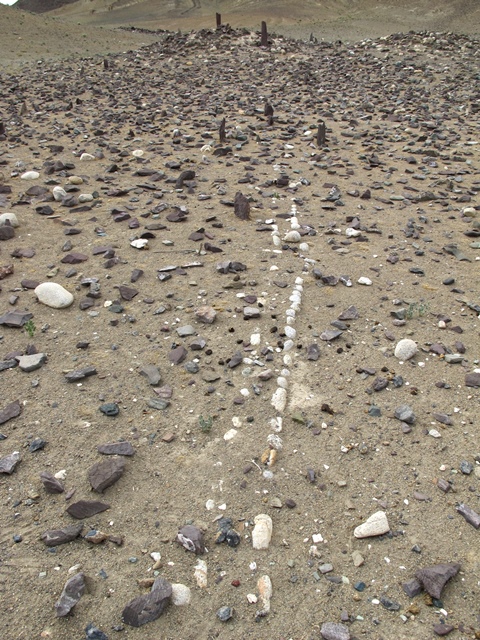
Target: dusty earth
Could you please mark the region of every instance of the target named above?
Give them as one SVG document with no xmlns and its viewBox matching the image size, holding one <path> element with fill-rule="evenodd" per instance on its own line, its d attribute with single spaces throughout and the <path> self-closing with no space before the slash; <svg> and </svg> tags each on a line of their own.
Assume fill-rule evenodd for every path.
<svg viewBox="0 0 480 640">
<path fill-rule="evenodd" d="M 0 474 L 0 554 L 1 632 L 6 640 L 83 638 L 89 622 L 111 638 L 320 639 L 320 628 L 326 621 L 344 624 L 344 638 L 424 640 L 449 630 L 455 639 L 480 638 L 478 530 L 456 511 L 461 503 L 480 513 L 479 386 L 479 358 L 479 45 L 473 10 L 453 33 L 413 33 L 366 41 L 358 38 L 383 34 L 386 22 L 338 25 L 338 37 L 352 43 L 314 44 L 271 36 L 269 48 L 260 48 L 258 32 L 225 29 L 186 35 L 133 33 L 24 14 L 0 6 L 2 60 L 0 118 L 5 128 L 0 150 L 0 214 L 14 212 L 20 222 L 12 237 L 0 242 L 0 267 L 14 267 L 0 282 L 0 316 L 12 310 L 33 314 L 31 324 L 18 328 L 0 324 L 0 412 L 18 401 L 21 414 L 1 424 L 0 459 L 18 450 L 22 458 L 11 475 Z M 124 605 L 149 589 L 138 582 L 158 575 L 191 588 L 191 603 L 184 607 L 170 605 L 159 619 L 137 629 L 121 622 Z M 123 476 L 101 495 L 91 491 L 87 471 L 104 457 L 97 446 L 122 440 L 134 445 Z M 461 567 L 436 601 L 424 593 L 411 599 L 402 587 L 420 569 L 440 563 L 458 563 Z M 82 534 L 70 543 L 48 548 L 40 535 L 76 523 L 65 509 L 80 499 L 105 501 L 111 508 L 84 520 Z M 68 617 L 56 618 L 54 606 L 67 579 L 80 570 L 86 575 L 86 592 Z M 74 304 L 58 311 L 38 302 L 32 286 L 51 280 L 74 294 Z M 207 553 L 197 557 L 174 541 L 178 530 L 188 522 L 202 529 Z M 376 511 L 386 512 L 390 533 L 359 540 L 352 531 Z M 252 549 L 253 519 L 263 512 L 273 519 L 273 534 L 268 550 Z M 248 603 L 247 594 L 259 595 L 257 580 L 268 574 L 273 590 L 269 615 L 257 617 L 261 603 Z M 241 540 L 237 547 L 216 543 L 218 517 L 229 517 Z M 26 373 L 10 362 L 26 351 L 47 354 L 41 368 Z M 419 352 L 406 363 L 393 356 L 399 339 L 415 340 Z M 61 476 L 66 493 L 48 494 L 39 478 L 42 471 Z M 250 220 L 237 218 L 233 205 L 237 191 L 250 199 Z M 208 566 L 207 586 L 201 589 L 193 575 L 200 556 Z M 200 323 L 195 311 L 206 304 L 217 312 L 213 324 Z M 412 425 L 394 418 L 399 406 L 408 405 L 416 415 Z M 92 366 L 97 373 L 72 384 L 65 375 Z M 158 368 L 162 378 L 152 386 L 140 370 L 150 364 Z M 90 543 L 87 534 L 94 529 L 123 540 Z M 287 388 L 287 406 L 271 406 L 280 384 Z M 99 410 L 106 403 L 117 403 L 119 414 L 110 418 Z M 301 242 L 286 241 L 297 216 Z M 215 616 L 222 605 L 234 609 L 228 623 Z M 172 350 L 184 346 L 185 360 L 172 365 Z M 273 124 L 263 115 L 266 102 L 274 106 Z M 63 201 L 52 198 L 57 186 L 68 189 Z M 326 124 L 326 140 L 317 141 L 317 125 Z M 130 244 L 143 237 L 149 244 L 141 251 Z M 226 140 L 219 142 L 219 127 L 225 117 Z M 299 35 L 308 39 L 314 17 Z M 21 179 L 30 170 L 40 173 L 35 180 Z"/>
</svg>

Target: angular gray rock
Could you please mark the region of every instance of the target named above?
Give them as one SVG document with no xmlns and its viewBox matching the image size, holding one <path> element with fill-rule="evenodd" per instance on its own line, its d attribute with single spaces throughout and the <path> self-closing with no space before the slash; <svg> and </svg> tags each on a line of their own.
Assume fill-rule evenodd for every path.
<svg viewBox="0 0 480 640">
<path fill-rule="evenodd" d="M 51 530 L 46 531 L 41 535 L 41 539 L 47 547 L 53 547 L 70 542 L 78 537 L 83 529 L 83 523 L 72 524 L 61 529 Z"/>
<path fill-rule="evenodd" d="M 476 529 L 480 529 L 480 515 L 471 508 L 464 504 L 460 504 L 456 509 L 458 513 L 462 515 L 468 523 L 472 525 Z"/>
<path fill-rule="evenodd" d="M 94 464 L 89 470 L 88 475 L 88 479 L 94 491 L 101 493 L 114 484 L 121 478 L 125 470 L 125 462 L 124 458 L 111 458 Z"/>
<path fill-rule="evenodd" d="M 40 368 L 46 362 L 47 358 L 46 354 L 42 353 L 37 353 L 37 354 L 18 356 L 16 358 L 20 369 L 25 372 L 30 372 Z"/>
<path fill-rule="evenodd" d="M 67 615 L 79 601 L 85 590 L 85 581 L 83 572 L 79 572 L 70 578 L 65 584 L 61 596 L 55 605 L 56 617 L 63 617 Z"/>
<path fill-rule="evenodd" d="M 416 572 L 415 576 L 420 582 L 425 590 L 434 598 L 440 599 L 442 591 L 445 585 L 452 577 L 456 576 L 460 568 L 460 564 L 454 563 L 446 563 L 424 568 Z"/>
<path fill-rule="evenodd" d="M 402 587 L 405 593 L 411 598 L 418 596 L 422 591 L 422 586 L 420 582 L 415 578 L 413 578 L 403 584 Z"/>
<path fill-rule="evenodd" d="M 408 424 L 414 424 L 416 417 L 413 411 L 409 405 L 404 404 L 397 407 L 394 414 L 395 418 L 399 420 Z"/>
<path fill-rule="evenodd" d="M 22 410 L 22 406 L 18 400 L 16 400 L 0 410 L 0 425 L 16 417 L 21 414 Z"/>
<path fill-rule="evenodd" d="M 159 370 L 156 366 L 151 364 L 146 365 L 142 366 L 139 372 L 142 376 L 146 377 L 150 385 L 155 386 L 161 383 L 161 374 Z"/>
<path fill-rule="evenodd" d="M 149 594 L 140 596 L 134 599 L 126 605 L 122 613 L 123 622 L 133 627 L 139 627 L 156 619 L 161 615 L 170 601 L 172 593 L 172 586 L 168 581 L 159 576 L 155 581 Z"/>
<path fill-rule="evenodd" d="M 67 373 L 65 376 L 65 380 L 70 383 L 76 382 L 84 379 L 84 378 L 92 376 L 97 374 L 97 369 L 93 366 L 89 366 Z"/>
<path fill-rule="evenodd" d="M 187 350 L 181 345 L 173 349 L 172 349 L 168 355 L 170 362 L 176 365 L 181 363 L 185 359 L 188 354 Z"/>
</svg>

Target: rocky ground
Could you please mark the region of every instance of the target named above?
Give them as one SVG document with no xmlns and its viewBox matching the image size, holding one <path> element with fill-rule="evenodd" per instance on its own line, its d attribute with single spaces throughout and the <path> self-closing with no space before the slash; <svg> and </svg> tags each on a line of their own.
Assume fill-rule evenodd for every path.
<svg viewBox="0 0 480 640">
<path fill-rule="evenodd" d="M 272 36 L 262 49 L 259 33 L 225 28 L 215 32 L 132 34 L 158 42 L 125 53 L 35 61 L 1 74 L 0 237 L 0 486 L 2 631 L 4 639 L 140 638 L 385 639 L 480 638 L 479 598 L 480 448 L 478 436 L 480 367 L 478 262 L 480 257 L 478 40 L 462 34 L 421 32 L 347 44 L 309 43 Z"/>
</svg>

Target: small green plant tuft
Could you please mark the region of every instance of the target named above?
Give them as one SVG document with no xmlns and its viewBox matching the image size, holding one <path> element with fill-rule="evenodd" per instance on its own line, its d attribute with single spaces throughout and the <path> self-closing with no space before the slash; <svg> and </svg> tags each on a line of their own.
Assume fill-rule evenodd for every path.
<svg viewBox="0 0 480 640">
<path fill-rule="evenodd" d="M 410 304 L 406 312 L 406 318 L 410 319 L 416 316 L 421 317 L 427 313 L 429 309 L 429 304 L 426 302 L 415 303 Z"/>
<path fill-rule="evenodd" d="M 30 319 L 25 323 L 24 327 L 30 338 L 33 338 L 36 330 L 36 327 L 32 319 Z"/>
<path fill-rule="evenodd" d="M 209 433 L 212 427 L 213 423 L 213 417 L 211 416 L 205 419 L 201 414 L 198 420 L 200 427 L 203 433 Z"/>
</svg>

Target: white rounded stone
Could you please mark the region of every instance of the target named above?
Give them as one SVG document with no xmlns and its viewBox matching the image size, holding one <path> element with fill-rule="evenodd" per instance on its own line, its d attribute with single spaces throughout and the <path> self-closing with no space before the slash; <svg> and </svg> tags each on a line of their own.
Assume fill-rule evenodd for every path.
<svg viewBox="0 0 480 640">
<path fill-rule="evenodd" d="M 299 250 L 304 253 L 308 252 L 309 251 L 309 247 L 308 243 L 304 242 L 299 244 Z"/>
<path fill-rule="evenodd" d="M 259 550 L 268 548 L 271 540 L 273 524 L 270 516 L 266 514 L 260 514 L 254 518 L 255 525 L 252 534 L 252 544 L 253 548 Z"/>
<path fill-rule="evenodd" d="M 409 339 L 401 339 L 396 346 L 394 354 L 398 359 L 402 361 L 406 361 L 413 357 L 417 353 L 418 349 L 416 344 L 413 340 Z"/>
<path fill-rule="evenodd" d="M 250 341 L 250 345 L 254 346 L 258 346 L 259 345 L 261 340 L 261 336 L 260 333 L 253 333 L 255 334 L 251 334 Z"/>
<path fill-rule="evenodd" d="M 35 180 L 39 178 L 40 177 L 40 173 L 32 170 L 33 171 L 28 171 L 24 173 L 19 177 L 24 180 Z"/>
<path fill-rule="evenodd" d="M 277 386 L 283 389 L 288 389 L 288 381 L 285 377 L 281 376 L 277 378 Z"/>
<path fill-rule="evenodd" d="M 133 156 L 139 158 L 143 157 L 144 153 L 144 151 L 140 149 L 137 149 L 132 152 L 132 154 Z"/>
<path fill-rule="evenodd" d="M 78 199 L 79 203 L 91 202 L 94 199 L 92 194 L 86 193 L 78 195 Z"/>
<path fill-rule="evenodd" d="M 171 600 L 174 606 L 184 606 L 190 604 L 191 600 L 191 591 L 189 587 L 180 583 L 174 583 L 170 586 L 172 587 Z"/>
<path fill-rule="evenodd" d="M 79 161 L 93 161 L 95 160 L 95 156 L 91 154 L 87 153 L 82 153 L 79 159 L 81 160 Z"/>
<path fill-rule="evenodd" d="M 203 559 L 199 559 L 195 567 L 194 572 L 194 576 L 198 586 L 201 588 L 207 588 L 207 581 L 208 569 L 207 564 Z"/>
<path fill-rule="evenodd" d="M 79 185 L 83 183 L 85 181 L 79 176 L 71 176 L 67 178 L 67 182 L 74 185 Z"/>
<path fill-rule="evenodd" d="M 364 538 L 378 536 L 387 533 L 390 529 L 386 514 L 382 511 L 378 511 L 370 516 L 364 523 L 355 528 L 354 535 L 357 538 Z"/>
<path fill-rule="evenodd" d="M 373 284 L 371 280 L 367 277 L 363 276 L 358 279 L 358 284 L 364 285 L 366 286 L 370 286 Z"/>
<path fill-rule="evenodd" d="M 277 247 L 281 246 L 282 242 L 280 237 L 276 235 L 274 236 L 273 237 L 273 242 L 274 246 L 278 246 Z"/>
<path fill-rule="evenodd" d="M 34 291 L 39 301 L 47 306 L 58 309 L 68 307 L 73 303 L 74 299 L 73 295 L 67 290 L 59 284 L 52 282 L 46 282 L 37 286 Z"/>
<path fill-rule="evenodd" d="M 295 280 L 295 284 L 298 285 L 303 285 L 304 281 L 304 279 L 298 276 L 297 276 Z"/>
<path fill-rule="evenodd" d="M 60 202 L 65 198 L 66 198 L 68 194 L 67 193 L 61 186 L 55 186 L 52 191 L 53 192 L 53 196 L 55 201 Z"/>
<path fill-rule="evenodd" d="M 225 433 L 223 437 L 226 442 L 227 440 L 227 442 L 233 439 L 237 434 L 238 433 L 237 430 L 232 428 Z"/>
<path fill-rule="evenodd" d="M 292 327 L 287 325 L 284 328 L 285 335 L 290 339 L 294 340 L 296 337 L 296 330 Z"/>
<path fill-rule="evenodd" d="M 294 230 L 287 232 L 284 237 L 284 241 L 287 242 L 293 243 L 297 243 L 301 241 L 301 236 L 299 232 L 295 230 Z"/>
<path fill-rule="evenodd" d="M 16 228 L 20 226 L 19 223 L 17 216 L 13 213 L 4 213 L 0 215 L 0 226 L 5 226 L 8 222 L 12 227 Z"/>
<path fill-rule="evenodd" d="M 148 239 L 135 239 L 137 240 L 133 240 L 130 244 L 131 246 L 137 249 L 143 249 L 148 246 Z"/>
<path fill-rule="evenodd" d="M 361 231 L 356 229 L 351 228 L 347 228 L 345 232 L 346 237 L 357 237 L 361 235 Z"/>
<path fill-rule="evenodd" d="M 287 393 L 285 389 L 278 387 L 272 397 L 271 403 L 275 410 L 281 413 L 284 411 L 286 405 L 287 397 Z"/>
</svg>

